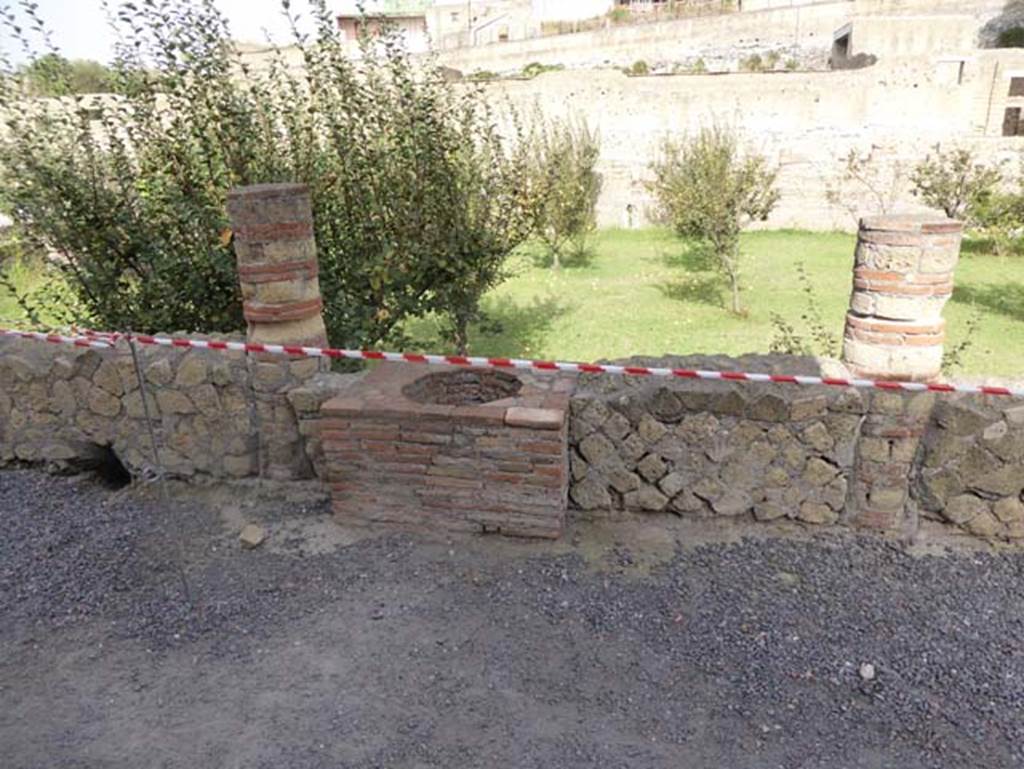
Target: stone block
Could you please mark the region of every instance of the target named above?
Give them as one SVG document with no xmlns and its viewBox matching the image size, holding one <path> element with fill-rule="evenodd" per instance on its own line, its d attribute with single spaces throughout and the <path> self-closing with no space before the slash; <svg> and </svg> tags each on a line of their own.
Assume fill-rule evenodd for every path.
<svg viewBox="0 0 1024 769">
<path fill-rule="evenodd" d="M 583 510 L 611 509 L 611 498 L 608 488 L 595 478 L 589 477 L 572 485 L 570 491 L 570 498 Z"/>
<path fill-rule="evenodd" d="M 754 507 L 754 516 L 759 521 L 771 521 L 785 517 L 787 513 L 786 507 L 776 502 L 768 501 L 758 503 Z"/>
<path fill-rule="evenodd" d="M 801 433 L 801 437 L 804 442 L 816 451 L 823 453 L 827 452 L 832 449 L 834 445 L 834 441 L 827 428 L 822 422 L 815 422 L 809 426 Z"/>
<path fill-rule="evenodd" d="M 642 439 L 634 433 L 626 437 L 620 445 L 621 456 L 626 460 L 630 462 L 634 462 L 640 459 L 646 451 L 646 447 Z"/>
<path fill-rule="evenodd" d="M 664 510 L 669 501 L 667 497 L 663 494 L 655 487 L 650 485 L 644 484 L 638 489 L 627 493 L 624 497 L 624 504 L 627 510 L 642 510 L 648 512 L 659 512 Z"/>
<path fill-rule="evenodd" d="M 964 494 L 951 499 L 942 511 L 942 515 L 951 522 L 960 525 L 968 523 L 979 515 L 990 512 L 988 503 L 976 496 L 969 494 Z"/>
<path fill-rule="evenodd" d="M 801 505 L 798 519 L 804 522 L 814 524 L 830 524 L 835 523 L 838 519 L 838 514 L 826 504 L 814 502 L 807 500 Z"/>
<path fill-rule="evenodd" d="M 117 416 L 121 410 L 121 403 L 120 399 L 103 390 L 96 388 L 91 391 L 88 401 L 88 406 L 89 410 L 98 415 L 112 418 Z"/>
<path fill-rule="evenodd" d="M 156 399 L 160 413 L 165 415 L 172 414 L 186 414 L 195 413 L 196 409 L 194 405 L 188 397 L 184 394 L 175 390 L 169 390 L 163 389 L 156 392 Z"/>
<path fill-rule="evenodd" d="M 617 454 L 616 448 L 607 437 L 599 433 L 594 433 L 583 440 L 579 446 L 579 450 L 582 456 L 592 465 L 601 465 L 610 462 Z"/>
<path fill-rule="evenodd" d="M 650 445 L 657 443 L 668 433 L 668 429 L 660 422 L 650 415 L 644 415 L 640 420 L 636 431 L 640 438 Z"/>
<path fill-rule="evenodd" d="M 93 376 L 93 383 L 98 387 L 113 396 L 121 396 L 124 392 L 124 387 L 120 371 L 115 363 L 110 360 L 103 360 L 99 366 Z"/>
<path fill-rule="evenodd" d="M 672 472 L 662 478 L 658 484 L 663 493 L 670 497 L 674 497 L 682 491 L 687 485 L 687 481 L 684 475 L 678 472 Z"/>
<path fill-rule="evenodd" d="M 540 430 L 559 430 L 564 425 L 565 415 L 561 410 L 518 407 L 509 407 L 505 413 L 505 424 L 514 427 L 522 427 Z"/>
<path fill-rule="evenodd" d="M 996 517 L 1001 521 L 1005 523 L 1009 523 L 1017 521 L 1024 521 L 1024 502 L 1018 497 L 1007 497 L 996 502 L 993 506 L 993 511 Z"/>
<path fill-rule="evenodd" d="M 266 532 L 261 526 L 254 524 L 247 524 L 241 531 L 239 535 L 239 540 L 243 549 L 254 549 L 262 544 L 266 538 Z"/>
<path fill-rule="evenodd" d="M 174 381 L 176 386 L 184 388 L 195 387 L 207 381 L 208 373 L 208 364 L 206 358 L 200 353 L 193 351 L 186 354 L 180 362 Z"/>
<path fill-rule="evenodd" d="M 1003 496 L 1018 496 L 1024 488 L 1024 468 L 1012 465 L 1006 465 L 996 470 L 990 471 L 978 477 L 967 476 L 970 488 L 980 492 Z"/>
<path fill-rule="evenodd" d="M 719 497 L 711 502 L 712 509 L 719 515 L 733 517 L 747 513 L 753 508 L 753 501 L 748 493 L 735 489 L 728 489 Z"/>
<path fill-rule="evenodd" d="M 608 468 L 604 473 L 610 485 L 620 493 L 626 493 L 638 489 L 641 484 L 640 477 L 634 473 L 620 465 Z"/>
<path fill-rule="evenodd" d="M 819 458 L 814 457 L 809 460 L 802 475 L 802 480 L 810 486 L 819 487 L 825 486 L 833 480 L 838 473 L 838 468 Z"/>
<path fill-rule="evenodd" d="M 874 437 L 863 437 L 859 444 L 860 459 L 868 461 L 883 463 L 888 462 L 890 458 L 891 448 L 890 442 L 887 439 Z"/>
<path fill-rule="evenodd" d="M 174 373 L 169 358 L 162 357 L 145 368 L 145 377 L 147 381 L 155 385 L 160 386 L 169 385 L 173 379 Z"/>
<path fill-rule="evenodd" d="M 631 425 L 628 419 L 620 413 L 613 412 L 604 423 L 602 428 L 606 435 L 616 441 L 621 440 L 630 433 Z"/>
<path fill-rule="evenodd" d="M 701 512 L 705 510 L 705 503 L 690 491 L 682 491 L 673 498 L 671 505 L 672 510 L 682 514 L 689 514 Z"/>
<path fill-rule="evenodd" d="M 995 538 L 1003 534 L 1004 528 L 1000 521 L 988 511 L 984 511 L 972 518 L 964 524 L 965 528 L 972 534 L 976 536 L 988 539 Z"/>
<path fill-rule="evenodd" d="M 668 469 L 665 462 L 661 458 L 655 454 L 648 454 L 637 464 L 637 469 L 641 476 L 649 482 L 654 483 L 661 479 L 666 473 Z"/>
</svg>

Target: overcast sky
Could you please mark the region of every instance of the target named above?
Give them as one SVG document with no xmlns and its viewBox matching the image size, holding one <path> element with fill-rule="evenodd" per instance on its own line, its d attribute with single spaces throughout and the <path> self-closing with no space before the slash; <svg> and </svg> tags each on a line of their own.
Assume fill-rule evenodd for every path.
<svg viewBox="0 0 1024 769">
<path fill-rule="evenodd" d="M 51 30 L 58 46 L 68 58 L 88 58 L 107 62 L 112 57 L 112 38 L 99 0 L 37 0 L 39 12 Z M 230 20 L 233 38 L 244 41 L 261 42 L 265 39 L 264 29 L 282 41 L 287 35 L 281 15 L 280 0 L 215 0 L 217 5 Z M 5 29 L 0 29 L 0 47 L 20 61 L 20 51 L 14 49 L 9 35 Z M 333 8 L 342 8 L 353 3 L 346 0 L 335 0 L 327 4 Z M 305 6 L 303 0 L 293 0 L 292 7 L 302 10 Z M 0 4 L 16 4 L 17 0 L 0 0 Z M 111 0 L 113 5 L 119 0 Z"/>
</svg>

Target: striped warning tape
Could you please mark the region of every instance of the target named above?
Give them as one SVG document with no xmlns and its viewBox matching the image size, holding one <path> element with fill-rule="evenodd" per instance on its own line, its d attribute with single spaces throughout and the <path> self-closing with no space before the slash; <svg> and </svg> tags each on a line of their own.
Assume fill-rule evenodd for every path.
<svg viewBox="0 0 1024 769">
<path fill-rule="evenodd" d="M 421 364 L 560 372 L 708 380 L 715 381 L 809 385 L 914 392 L 963 393 L 1002 396 L 1024 397 L 1024 390 L 998 386 L 957 384 L 933 382 L 925 383 L 863 379 L 705 370 L 519 359 L 389 352 L 191 339 L 187 338 L 87 331 L 74 331 L 71 336 L 0 328 L 0 335 L 85 347 L 108 348 L 122 340 L 130 340 L 143 345 L 268 354 L 292 357 L 321 357 L 337 359 L 402 362 Z"/>
</svg>

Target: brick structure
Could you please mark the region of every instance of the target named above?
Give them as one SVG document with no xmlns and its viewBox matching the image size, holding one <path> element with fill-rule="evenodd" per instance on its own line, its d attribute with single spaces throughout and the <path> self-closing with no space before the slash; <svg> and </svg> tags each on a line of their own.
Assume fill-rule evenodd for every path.
<svg viewBox="0 0 1024 769">
<path fill-rule="evenodd" d="M 572 380 L 452 367 L 435 373 L 404 364 L 383 364 L 343 394 L 325 403 L 321 410 L 320 432 L 336 517 L 344 523 L 399 523 L 416 528 L 500 533 L 516 536 L 558 538 L 564 526 L 568 483 L 566 418 Z"/>
<path fill-rule="evenodd" d="M 304 184 L 263 184 L 234 189 L 229 193 L 227 205 L 232 227 L 249 342 L 257 343 L 326 346 L 327 336 L 323 318 L 310 192 Z M 325 359 L 296 358 L 291 360 L 274 355 L 248 355 L 249 378 L 254 394 L 250 415 L 257 449 L 257 471 L 260 476 L 281 479 L 312 476 L 313 470 L 304 451 L 296 414 L 286 395 L 330 366 Z"/>
<path fill-rule="evenodd" d="M 243 299 L 243 312 L 248 324 L 248 338 L 251 342 L 324 346 L 327 340 L 323 319 L 310 193 L 304 184 L 265 184 L 236 189 L 229 192 L 227 206 L 231 221 Z"/>
<path fill-rule="evenodd" d="M 945 326 L 941 313 L 953 290 L 953 271 L 958 261 L 962 230 L 961 223 L 941 217 L 927 216 L 878 216 L 861 220 L 856 252 L 853 288 L 844 336 L 843 361 L 855 375 L 871 378 L 928 381 L 938 378 L 941 372 Z"/>
</svg>

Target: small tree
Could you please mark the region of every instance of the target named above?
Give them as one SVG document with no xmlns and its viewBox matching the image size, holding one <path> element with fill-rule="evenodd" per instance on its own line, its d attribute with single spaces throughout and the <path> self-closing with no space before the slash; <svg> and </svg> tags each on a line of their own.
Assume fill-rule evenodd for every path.
<svg viewBox="0 0 1024 769">
<path fill-rule="evenodd" d="M 958 148 L 944 152 L 938 149 L 935 154 L 927 156 L 915 169 L 911 177 L 914 187 L 913 192 L 931 207 L 943 210 L 947 216 L 953 219 L 972 218 L 981 204 L 992 195 L 1004 178 L 999 169 L 977 162 L 970 149 Z"/>
<path fill-rule="evenodd" d="M 741 281 L 739 235 L 750 222 L 766 219 L 778 201 L 780 195 L 774 187 L 779 169 L 770 166 L 766 158 L 758 153 L 741 153 L 738 138 L 733 130 L 718 126 L 703 129 L 695 136 L 679 141 L 668 139 L 664 142 L 661 157 L 651 166 L 656 179 L 648 184 L 658 203 L 658 216 L 681 236 L 699 238 L 708 243 L 718 266 L 728 279 L 731 290 L 731 311 L 737 315 L 743 312 L 740 299 Z"/>
<path fill-rule="evenodd" d="M 899 159 L 886 164 L 878 153 L 878 147 L 873 146 L 865 153 L 852 148 L 843 159 L 840 173 L 826 182 L 826 198 L 830 203 L 847 211 L 856 225 L 864 214 L 889 214 L 906 190 L 908 182 L 905 166 Z"/>
<path fill-rule="evenodd" d="M 88 315 L 80 320 L 116 329 L 234 331 L 245 325 L 224 197 L 232 187 L 265 182 L 302 181 L 311 191 L 325 320 L 332 343 L 347 346 L 401 344 L 404 321 L 434 311 L 451 320 L 454 341 L 464 351 L 467 325 L 483 292 L 501 278 L 503 260 L 532 230 L 529 175 L 516 136 L 501 135 L 479 88 L 451 85 L 435 62 L 415 60 L 387 24 L 375 39 L 363 38 L 360 58 L 351 57 L 325 0 L 308 0 L 313 32 L 301 32 L 289 0 L 281 0 L 303 67 L 292 67 L 279 52 L 265 70 L 253 71 L 239 54 L 215 0 L 165 0 L 121 4 L 113 15 L 121 41 L 113 67 L 118 98 L 27 99 L 24 73 L 0 57 L 0 187 L 15 219 L 44 246 Z M 0 4 L 0 21 L 31 55 L 43 38 L 44 53 L 33 55 L 61 93 L 70 93 L 69 72 L 49 43 L 32 2 L 22 3 L 29 23 L 23 26 Z"/>
<path fill-rule="evenodd" d="M 553 267 L 558 270 L 565 247 L 570 245 L 577 253 L 584 250 L 587 236 L 596 228 L 596 206 L 602 187 L 602 177 L 595 169 L 600 153 L 599 139 L 583 120 L 548 125 L 541 121 L 534 137 L 534 173 L 538 192 L 536 217 L 537 234 L 552 258 Z"/>
</svg>

